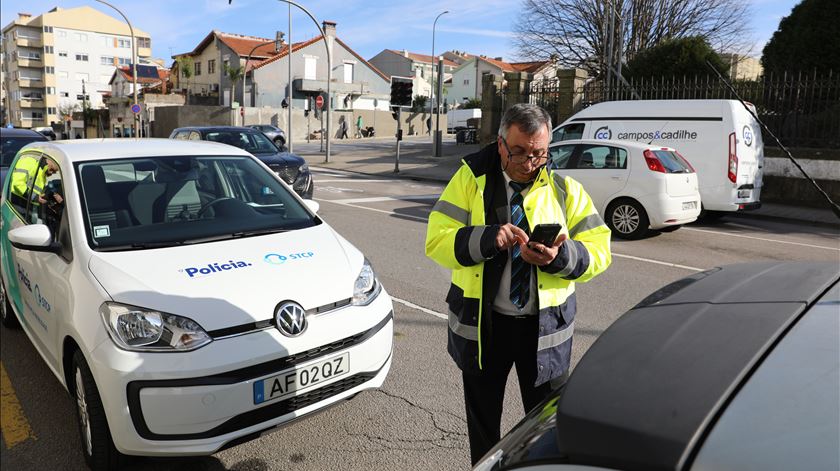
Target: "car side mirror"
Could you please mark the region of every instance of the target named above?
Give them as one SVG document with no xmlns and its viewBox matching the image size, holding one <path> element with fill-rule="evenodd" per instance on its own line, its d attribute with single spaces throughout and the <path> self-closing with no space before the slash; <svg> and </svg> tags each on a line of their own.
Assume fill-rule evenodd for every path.
<svg viewBox="0 0 840 471">
<path fill-rule="evenodd" d="M 304 203 L 312 212 L 317 214 L 318 211 L 320 207 L 320 205 L 318 202 L 311 199 L 304 199 L 303 201 Z"/>
<path fill-rule="evenodd" d="M 19 249 L 37 252 L 43 252 L 60 254 L 60 244 L 54 242 L 52 234 L 48 226 L 41 224 L 33 224 L 13 229 L 8 232 L 8 237 L 12 246 Z"/>
</svg>

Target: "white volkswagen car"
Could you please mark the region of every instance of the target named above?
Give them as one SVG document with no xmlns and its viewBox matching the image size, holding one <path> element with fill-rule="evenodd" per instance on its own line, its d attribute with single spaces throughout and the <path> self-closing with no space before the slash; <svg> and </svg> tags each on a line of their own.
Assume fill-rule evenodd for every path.
<svg viewBox="0 0 840 471">
<path fill-rule="evenodd" d="M 580 182 L 593 200 L 600 214 L 616 236 L 627 239 L 638 239 L 647 234 L 650 229 L 669 232 L 696 220 L 701 210 L 701 203 L 697 175 L 691 164 L 672 148 L 625 141 L 585 140 L 570 140 L 556 142 L 550 146 L 550 165 Z"/>
<path fill-rule="evenodd" d="M 206 455 L 369 389 L 381 386 L 391 366 L 393 306 L 364 255 L 316 215 L 317 203 L 302 200 L 264 164 L 243 150 L 210 142 L 147 139 L 43 142 L 24 147 L 13 164 L 3 196 L 0 248 L 2 252 L 2 321 L 7 327 L 19 323 L 57 378 L 75 398 L 84 454 L 92 469 L 116 468 L 120 455 Z M 42 178 L 27 179 L 27 156 L 36 159 L 47 178 L 43 189 L 32 189 Z"/>
</svg>

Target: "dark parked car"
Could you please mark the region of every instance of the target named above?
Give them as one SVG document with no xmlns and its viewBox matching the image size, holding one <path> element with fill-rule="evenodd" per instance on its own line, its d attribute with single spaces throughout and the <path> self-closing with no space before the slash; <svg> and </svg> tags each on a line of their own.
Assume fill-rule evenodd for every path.
<svg viewBox="0 0 840 471">
<path fill-rule="evenodd" d="M 38 128 L 33 128 L 33 130 L 43 135 L 49 139 L 50 140 L 56 140 L 57 136 L 53 129 L 50 127 L 36 127 Z"/>
<path fill-rule="evenodd" d="M 628 470 L 743 470 L 840 469 L 840 387 L 840 271 L 836 260 L 828 263 L 771 262 L 725 266 L 696 274 L 663 287 L 621 317 L 598 338 L 571 374 L 569 381 L 542 404 L 535 408 L 481 460 L 475 470 L 579 470 L 585 467 Z"/>
<path fill-rule="evenodd" d="M 250 127 L 258 130 L 262 132 L 280 147 L 284 147 L 286 143 L 286 136 L 283 130 L 278 127 L 271 125 L 252 125 L 248 127 Z"/>
<path fill-rule="evenodd" d="M 313 193 L 314 185 L 308 166 L 303 158 L 288 152 L 284 147 L 278 147 L 261 132 L 250 127 L 217 126 L 219 127 L 184 127 L 173 130 L 170 136 L 171 139 L 191 140 L 207 140 L 235 146 L 249 152 L 270 167 L 275 173 L 295 190 L 301 197 L 311 199 Z"/>
<path fill-rule="evenodd" d="M 6 128 L 0 128 L 0 148 L 2 152 L 0 159 L 0 187 L 5 187 L 5 181 L 7 172 L 16 154 L 22 147 L 31 142 L 42 141 L 49 140 L 40 133 L 28 129 Z"/>
</svg>

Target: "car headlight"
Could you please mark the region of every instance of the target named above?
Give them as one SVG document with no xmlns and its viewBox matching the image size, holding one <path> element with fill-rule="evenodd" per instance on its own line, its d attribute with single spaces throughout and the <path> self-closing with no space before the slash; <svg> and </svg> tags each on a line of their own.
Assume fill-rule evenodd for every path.
<svg viewBox="0 0 840 471">
<path fill-rule="evenodd" d="M 381 286 L 376 278 L 374 271 L 369 261 L 365 258 L 363 266 L 360 273 L 355 282 L 352 303 L 354 305 L 367 305 L 378 295 L 381 290 Z"/>
<path fill-rule="evenodd" d="M 299 167 L 299 173 L 309 173 L 309 168 L 308 164 L 305 163 Z"/>
<path fill-rule="evenodd" d="M 110 335 L 112 339 L 120 348 L 131 351 L 154 352 L 174 352 L 195 350 L 209 343 L 213 340 L 199 324 L 188 318 L 175 315 L 112 302 L 105 302 L 100 308 L 100 313 Z"/>
</svg>

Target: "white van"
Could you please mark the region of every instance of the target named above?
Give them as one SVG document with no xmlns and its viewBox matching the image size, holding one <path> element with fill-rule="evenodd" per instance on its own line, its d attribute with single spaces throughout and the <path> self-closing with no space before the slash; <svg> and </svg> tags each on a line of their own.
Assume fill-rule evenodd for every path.
<svg viewBox="0 0 840 471">
<path fill-rule="evenodd" d="M 763 146 L 759 124 L 737 100 L 638 100 L 606 102 L 595 104 L 577 113 L 553 130 L 552 142 L 577 139 L 599 139 L 636 141 L 675 148 L 696 169 L 704 211 L 736 211 L 760 208 L 760 196 L 764 161 Z"/>
</svg>

